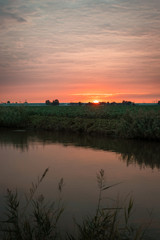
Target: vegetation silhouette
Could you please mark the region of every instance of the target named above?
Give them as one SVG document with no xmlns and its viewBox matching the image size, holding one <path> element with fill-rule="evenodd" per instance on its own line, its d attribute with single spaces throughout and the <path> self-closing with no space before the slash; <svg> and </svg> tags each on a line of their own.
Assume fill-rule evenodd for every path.
<svg viewBox="0 0 160 240">
<path fill-rule="evenodd" d="M 59 100 L 57 99 L 53 100 L 52 102 L 49 100 L 47 100 L 45 101 L 46 105 L 58 106 L 59 104 Z"/>
<path fill-rule="evenodd" d="M 37 194 L 37 190 L 39 186 L 48 172 L 48 167 L 37 181 L 36 183 L 32 183 L 29 193 L 24 196 L 26 200 L 22 206 L 20 203 L 18 192 L 7 189 L 6 202 L 6 218 L 0 221 L 0 236 L 2 240 L 74 240 L 124 240 L 144 240 L 146 235 L 147 229 L 146 227 L 138 226 L 133 225 L 130 221 L 133 207 L 133 201 L 131 197 L 127 202 L 122 203 L 118 200 L 111 205 L 107 204 L 108 201 L 103 202 L 103 192 L 113 187 L 118 184 L 109 185 L 105 184 L 104 171 L 102 168 L 97 175 L 97 180 L 99 192 L 97 206 L 95 212 L 92 216 L 86 216 L 81 224 L 77 223 L 75 225 L 77 232 L 76 236 L 69 232 L 62 235 L 59 224 L 59 219 L 64 217 L 62 216 L 64 209 L 61 196 L 63 185 L 63 178 L 59 181 L 58 186 L 59 195 L 58 202 L 53 199 L 53 202 L 48 204 L 42 194 Z"/>
</svg>

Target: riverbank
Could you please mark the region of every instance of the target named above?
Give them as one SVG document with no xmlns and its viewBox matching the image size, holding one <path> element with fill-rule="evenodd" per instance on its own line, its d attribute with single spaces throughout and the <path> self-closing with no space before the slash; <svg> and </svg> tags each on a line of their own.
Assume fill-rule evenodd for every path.
<svg viewBox="0 0 160 240">
<path fill-rule="evenodd" d="M 46 106 L 44 107 L 40 106 L 36 107 L 26 106 L 4 106 L 0 107 L 0 127 L 15 128 L 53 130 L 60 131 L 81 133 L 82 134 L 101 135 L 114 137 L 138 139 L 160 140 L 160 106 L 137 106 L 110 105 L 108 106 L 60 106 Z"/>
</svg>

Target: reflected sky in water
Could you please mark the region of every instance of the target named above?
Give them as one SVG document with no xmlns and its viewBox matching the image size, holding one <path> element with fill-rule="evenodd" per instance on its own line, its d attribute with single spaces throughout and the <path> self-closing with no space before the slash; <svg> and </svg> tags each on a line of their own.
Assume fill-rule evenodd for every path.
<svg viewBox="0 0 160 240">
<path fill-rule="evenodd" d="M 104 138 L 86 137 L 56 133 L 46 132 L 29 132 L 21 131 L 1 130 L 0 139 L 0 160 L 1 164 L 0 173 L 0 192 L 1 196 L 0 200 L 2 204 L 6 188 L 17 188 L 20 193 L 20 198 L 30 188 L 32 180 L 34 183 L 47 167 L 49 167 L 49 171 L 39 189 L 48 199 L 57 199 L 57 188 L 58 180 L 63 176 L 65 184 L 63 191 L 63 199 L 65 207 L 64 220 L 65 218 L 65 227 L 72 228 L 71 220 L 74 215 L 79 220 L 86 214 L 92 214 L 95 210 L 98 194 L 96 175 L 101 168 L 105 169 L 106 183 L 111 184 L 122 182 L 105 193 L 105 197 L 116 198 L 119 194 L 123 200 L 128 194 L 132 195 L 135 201 L 135 207 L 136 211 L 133 221 L 140 222 L 149 219 L 147 212 L 152 210 L 153 216 L 153 226 L 160 228 L 160 209 L 159 205 L 160 199 L 160 171 L 160 143 L 152 142 L 148 142 L 110 139 Z"/>
</svg>

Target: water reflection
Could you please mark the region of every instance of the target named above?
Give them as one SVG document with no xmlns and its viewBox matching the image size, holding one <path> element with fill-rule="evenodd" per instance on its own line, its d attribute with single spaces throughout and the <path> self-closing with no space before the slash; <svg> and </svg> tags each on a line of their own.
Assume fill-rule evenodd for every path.
<svg viewBox="0 0 160 240">
<path fill-rule="evenodd" d="M 10 145 L 14 148 L 19 149 L 22 151 L 28 151 L 30 147 L 35 147 L 32 143 L 41 142 L 44 146 L 53 143 L 60 143 L 66 146 L 79 146 L 87 148 L 93 148 L 93 149 L 109 151 L 118 153 L 121 156 L 120 159 L 126 162 L 127 167 L 132 164 L 137 164 L 140 168 L 144 168 L 148 167 L 152 169 L 156 168 L 160 168 L 160 142 L 154 142 L 129 140 L 115 139 L 100 137 L 97 138 L 92 136 L 84 136 L 71 134 L 52 132 L 47 132 L 41 131 L 41 132 L 17 130 L 8 130 L 0 129 L 0 146 L 3 147 Z"/>
<path fill-rule="evenodd" d="M 154 217 L 153 227 L 159 230 L 157 236 L 160 236 L 160 211 L 159 207 L 160 197 L 159 185 L 160 177 L 159 173 L 160 163 L 159 155 L 160 151 L 160 144 L 155 142 L 149 142 L 102 138 L 98 137 L 70 135 L 66 134 L 50 132 L 15 131 L 0 129 L 0 154 L 1 158 L 0 179 L 0 215 L 2 214 L 4 197 L 6 188 L 12 189 L 16 187 L 21 197 L 33 180 L 45 170 L 48 166 L 50 170 L 46 178 L 40 187 L 39 192 L 44 194 L 48 200 L 55 199 L 57 191 L 57 182 L 62 176 L 65 182 L 65 186 L 63 192 L 63 198 L 65 205 L 65 211 L 63 219 L 64 228 L 72 229 L 73 225 L 72 217 L 76 217 L 76 219 L 81 219 L 87 214 L 94 213 L 97 202 L 97 191 L 96 174 L 98 170 L 102 168 L 105 170 L 107 183 L 111 185 L 118 182 L 123 182 L 105 194 L 111 199 L 116 199 L 117 193 L 125 196 L 129 194 L 133 195 L 135 200 L 135 206 L 136 212 L 134 222 L 143 223 L 146 218 L 146 209 L 151 210 L 153 209 Z"/>
</svg>

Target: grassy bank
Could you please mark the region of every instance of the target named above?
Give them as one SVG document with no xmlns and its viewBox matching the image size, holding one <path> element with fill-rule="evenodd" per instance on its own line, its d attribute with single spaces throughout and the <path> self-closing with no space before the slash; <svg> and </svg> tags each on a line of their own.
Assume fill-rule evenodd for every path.
<svg viewBox="0 0 160 240">
<path fill-rule="evenodd" d="M 19 106 L 20 107 L 12 106 L 5 106 L 0 107 L 0 126 L 3 127 L 17 128 L 34 129 L 55 130 L 62 131 L 66 131 L 87 134 L 102 135 L 126 138 L 149 139 L 160 140 L 160 106 L 131 106 L 115 105 L 117 106 L 110 105 L 105 106 L 67 106 L 69 107 L 61 106 L 47 106 L 43 107 Z"/>
</svg>

